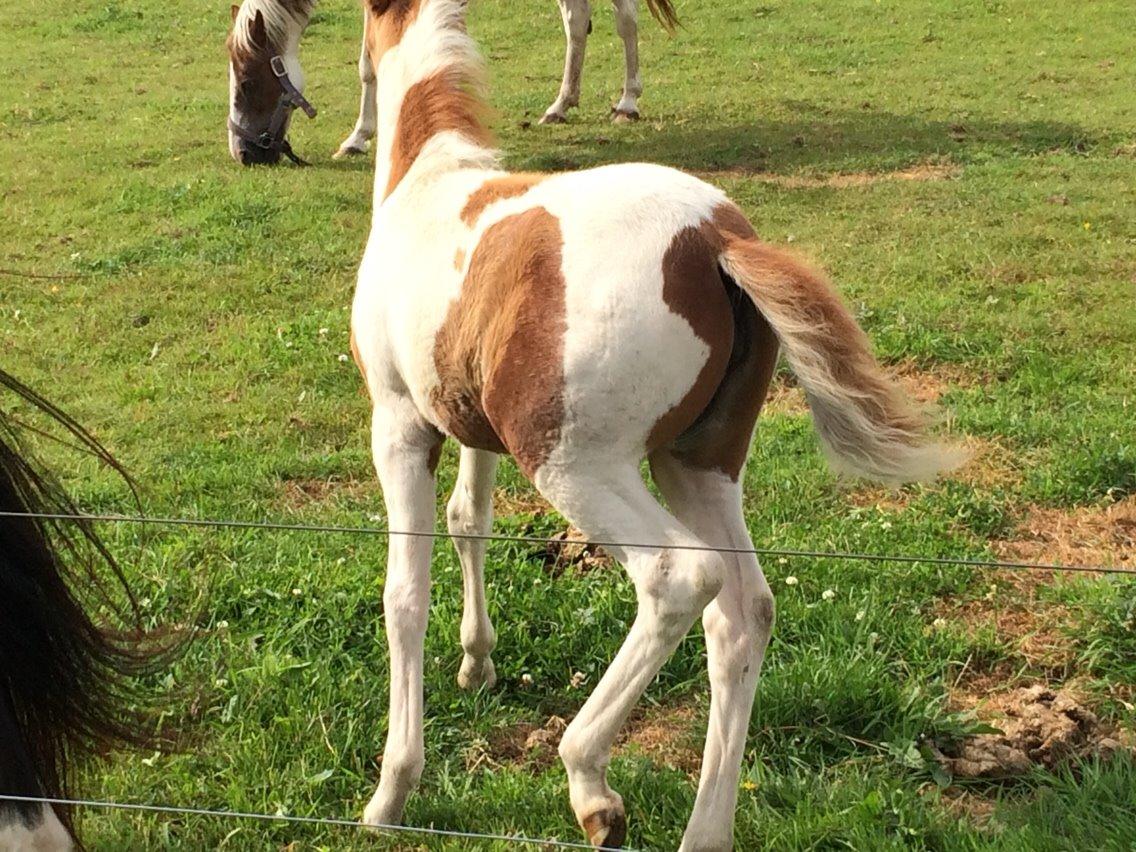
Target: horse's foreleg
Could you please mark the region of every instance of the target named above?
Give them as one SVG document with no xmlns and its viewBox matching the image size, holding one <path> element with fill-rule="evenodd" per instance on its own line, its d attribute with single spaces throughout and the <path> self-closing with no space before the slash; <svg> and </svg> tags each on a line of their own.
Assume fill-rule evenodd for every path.
<svg viewBox="0 0 1136 852">
<path fill-rule="evenodd" d="M 396 824 L 400 819 L 406 800 L 420 778 L 424 763 L 423 730 L 423 649 L 430 595 L 430 563 L 436 499 L 434 469 L 442 436 L 421 420 L 409 401 L 396 400 L 389 405 L 376 402 L 372 427 L 372 447 L 391 530 L 417 534 L 389 536 L 387 572 L 383 598 L 386 630 L 390 652 L 390 702 L 388 735 L 384 751 L 379 786 L 364 812 L 365 824 Z"/>
<path fill-rule="evenodd" d="M 364 23 L 362 43 L 358 67 L 361 86 L 360 107 L 359 116 L 352 132 L 342 143 L 334 156 L 338 158 L 365 153 L 369 141 L 374 137 L 377 126 L 377 86 L 376 75 L 369 48 L 371 20 L 368 12 L 364 9 Z"/>
<path fill-rule="evenodd" d="M 563 77 L 558 97 L 541 118 L 541 124 L 566 122 L 568 109 L 577 105 L 579 101 L 580 87 L 586 42 L 590 30 L 591 12 L 589 0 L 558 0 L 562 15 L 566 37 L 567 46 Z"/>
<path fill-rule="evenodd" d="M 493 493 L 498 457 L 495 453 L 462 447 L 458 477 L 447 507 L 447 522 L 461 563 L 464 592 L 460 633 L 464 656 L 458 678 L 460 687 L 472 689 L 482 685 L 492 686 L 496 680 L 494 664 L 490 656 L 497 639 L 487 611 L 484 575 L 487 541 L 483 539 L 460 538 L 464 535 L 484 536 L 491 531 L 493 512 Z"/>
<path fill-rule="evenodd" d="M 642 93 L 642 86 L 639 76 L 638 41 L 638 0 L 613 0 L 617 32 L 623 41 L 625 57 L 625 76 L 621 100 L 612 108 L 612 119 L 617 122 L 633 121 L 639 118 L 637 99 Z"/>
</svg>

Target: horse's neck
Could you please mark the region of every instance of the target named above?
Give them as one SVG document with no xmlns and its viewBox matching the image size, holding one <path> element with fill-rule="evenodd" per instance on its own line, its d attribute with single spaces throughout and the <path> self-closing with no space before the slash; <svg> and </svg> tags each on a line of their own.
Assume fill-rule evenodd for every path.
<svg viewBox="0 0 1136 852">
<path fill-rule="evenodd" d="M 484 109 L 479 93 L 482 87 L 483 65 L 472 40 L 465 32 L 463 19 L 448 12 L 463 5 L 455 0 L 430 0 L 399 44 L 382 57 L 378 70 L 378 122 L 376 142 L 375 209 L 408 176 L 421 175 L 425 169 L 433 171 L 474 166 L 488 168 L 496 166 L 496 154 L 482 120 Z"/>
</svg>

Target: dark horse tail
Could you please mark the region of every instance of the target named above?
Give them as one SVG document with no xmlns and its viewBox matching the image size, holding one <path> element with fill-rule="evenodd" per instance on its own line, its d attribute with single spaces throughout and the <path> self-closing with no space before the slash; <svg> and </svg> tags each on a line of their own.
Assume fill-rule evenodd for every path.
<svg viewBox="0 0 1136 852">
<path fill-rule="evenodd" d="M 139 697 L 137 677 L 152 670 L 157 657 L 148 649 L 141 630 L 109 630 L 95 623 L 90 614 L 96 611 L 131 629 L 141 627 L 137 607 L 121 571 L 88 522 L 21 517 L 3 513 L 77 514 L 76 508 L 56 481 L 31 455 L 21 436 L 40 431 L 29 425 L 18 429 L 3 398 L 10 394 L 60 425 L 70 439 L 125 476 L 124 471 L 103 446 L 80 425 L 39 395 L 0 369 L 0 795 L 67 798 L 75 760 L 120 746 L 147 744 L 153 740 Z M 76 840 L 69 808 L 0 800 L 0 848 L 66 848 Z"/>
</svg>

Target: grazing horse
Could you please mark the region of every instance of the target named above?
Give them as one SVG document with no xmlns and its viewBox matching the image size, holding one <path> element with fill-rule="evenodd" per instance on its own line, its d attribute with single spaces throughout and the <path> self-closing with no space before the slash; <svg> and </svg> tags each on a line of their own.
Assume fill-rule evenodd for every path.
<svg viewBox="0 0 1136 852">
<path fill-rule="evenodd" d="M 589 0 L 558 0 L 562 15 L 567 43 L 564 71 L 559 94 L 541 118 L 541 124 L 562 123 L 567 120 L 567 110 L 578 105 L 586 41 L 591 31 L 591 10 Z M 352 132 L 341 144 L 335 156 L 340 157 L 364 153 L 369 142 L 375 134 L 377 118 L 376 105 L 377 30 L 368 0 L 364 0 L 364 29 L 359 65 L 359 72 L 362 89 L 359 118 Z M 643 91 L 639 76 L 638 47 L 638 14 L 639 0 L 612 0 L 618 33 L 624 44 L 625 75 L 621 99 L 612 107 L 612 119 L 618 123 L 639 119 L 638 100 Z M 670 0 L 647 0 L 648 7 L 655 18 L 671 33 L 677 25 L 678 19 Z"/>
<path fill-rule="evenodd" d="M 316 0 L 244 0 L 243 4 L 231 6 L 232 27 L 227 40 L 229 59 L 230 108 L 227 122 L 229 150 L 232 157 L 243 165 L 276 164 L 283 154 L 299 165 L 307 165 L 292 150 L 286 138 L 292 114 L 297 107 L 313 118 L 317 112 L 303 95 L 304 78 L 298 59 L 299 42 L 307 26 Z"/>
<path fill-rule="evenodd" d="M 134 603 L 121 573 L 88 523 L 38 519 L 0 514 L 0 796 L 69 798 L 74 760 L 121 745 L 141 746 L 153 742 L 140 715 L 130 709 L 138 697 L 133 685 L 137 676 L 151 671 L 154 658 L 130 637 L 104 631 L 88 616 L 88 606 L 117 610 L 106 574 L 120 585 L 132 608 Z M 77 510 L 53 479 L 22 447 L 16 423 L 0 410 L 0 513 L 40 513 L 75 514 Z M 70 811 L 66 806 L 0 800 L 0 850 L 64 850 L 72 847 L 75 837 Z M 123 473 L 109 453 L 78 424 L 17 380 L 0 370 L 0 390 L 8 391 L 61 424 L 72 437 L 104 462 Z"/>
<path fill-rule="evenodd" d="M 958 461 L 957 452 L 926 437 L 924 423 L 881 370 L 862 331 L 824 277 L 787 253 L 758 239 L 742 211 L 717 188 L 673 169 L 647 164 L 615 165 L 562 174 L 508 173 L 501 168 L 482 119 L 482 61 L 466 29 L 464 0 L 369 0 L 378 92 L 373 225 L 360 267 L 351 320 L 353 351 L 372 402 L 372 451 L 392 529 L 413 534 L 391 536 L 383 600 L 390 653 L 389 727 L 378 787 L 363 816 L 368 824 L 396 823 L 423 769 L 423 645 L 428 609 L 437 463 L 446 436 L 461 442 L 460 469 L 446 512 L 464 574 L 461 686 L 492 684 L 494 632 L 485 607 L 485 541 L 459 536 L 489 532 L 498 455 L 509 452 L 541 494 L 591 538 L 621 543 L 610 548 L 633 580 L 639 609 L 623 647 L 567 729 L 559 746 L 575 815 L 593 845 L 619 846 L 626 834 L 625 806 L 605 780 L 612 745 L 633 707 L 700 613 L 705 627 L 711 692 L 709 722 L 696 801 L 683 841 L 683 849 L 729 849 L 741 762 L 758 675 L 774 619 L 774 598 L 757 562 L 743 518 L 741 477 L 752 433 L 781 348 L 806 393 L 822 443 L 840 469 L 887 481 L 930 478 Z M 644 455 L 668 508 L 659 505 L 639 475 Z"/>
</svg>

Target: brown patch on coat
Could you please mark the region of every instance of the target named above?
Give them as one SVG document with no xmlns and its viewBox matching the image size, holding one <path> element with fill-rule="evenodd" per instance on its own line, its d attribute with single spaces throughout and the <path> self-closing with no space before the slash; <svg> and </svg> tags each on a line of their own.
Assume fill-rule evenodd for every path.
<svg viewBox="0 0 1136 852">
<path fill-rule="evenodd" d="M 690 322 L 697 335 L 711 346 L 711 354 L 686 398 L 657 422 L 648 441 L 649 449 L 670 445 L 669 452 L 685 464 L 699 469 L 718 470 L 737 480 L 744 465 L 757 416 L 762 408 L 776 364 L 779 343 L 768 323 L 757 310 L 750 298 L 719 269 L 718 256 L 727 245 L 756 238 L 751 226 L 738 206 L 728 202 L 718 205 L 711 218 L 696 230 L 701 246 L 702 257 L 691 251 L 693 236 L 677 235 L 664 261 L 664 299 L 671 308 Z M 691 316 L 700 312 L 697 325 Z"/>
<path fill-rule="evenodd" d="M 648 453 L 668 444 L 689 427 L 706 407 L 723 379 L 734 340 L 733 317 L 728 297 L 718 268 L 717 251 L 701 227 L 686 227 L 674 236 L 663 258 L 663 299 L 672 312 L 686 320 L 695 335 L 709 347 L 709 353 L 693 384 L 684 397 L 657 420 L 646 439 Z"/>
<path fill-rule="evenodd" d="M 463 222 L 472 228 L 486 207 L 498 201 L 522 195 L 538 183 L 544 180 L 546 175 L 539 173 L 517 173 L 490 178 L 471 194 L 460 214 Z"/>
<path fill-rule="evenodd" d="M 487 145 L 491 143 L 491 138 L 481 119 L 485 108 L 479 98 L 469 90 L 464 72 L 460 68 L 450 67 L 439 71 L 413 84 L 405 94 L 400 108 L 391 155 L 390 173 L 385 193 L 388 197 L 408 171 L 429 139 L 442 132 L 453 131 L 463 134 L 476 143 Z"/>
<path fill-rule="evenodd" d="M 371 60 L 376 70 L 383 55 L 388 50 L 400 43 L 405 32 L 417 18 L 422 0 L 369 0 L 368 8 L 370 13 L 365 28 L 365 37 L 368 43 Z"/>
<path fill-rule="evenodd" d="M 249 25 L 248 39 L 238 38 L 235 28 L 229 32 L 226 42 L 236 86 L 234 105 L 255 124 L 266 122 L 275 109 L 281 93 L 280 85 L 271 68 L 270 59 L 277 49 L 270 41 L 262 13 L 258 11 Z"/>
<path fill-rule="evenodd" d="M 531 478 L 558 442 L 564 407 L 563 341 L 566 329 L 565 284 L 561 268 L 562 237 L 558 220 L 543 208 L 537 207 L 507 217 L 489 227 L 473 251 L 460 295 L 451 305 L 435 340 L 434 357 L 440 383 L 431 393 L 431 403 L 448 431 L 465 445 L 497 452 L 511 452 L 524 472 Z"/>
</svg>

